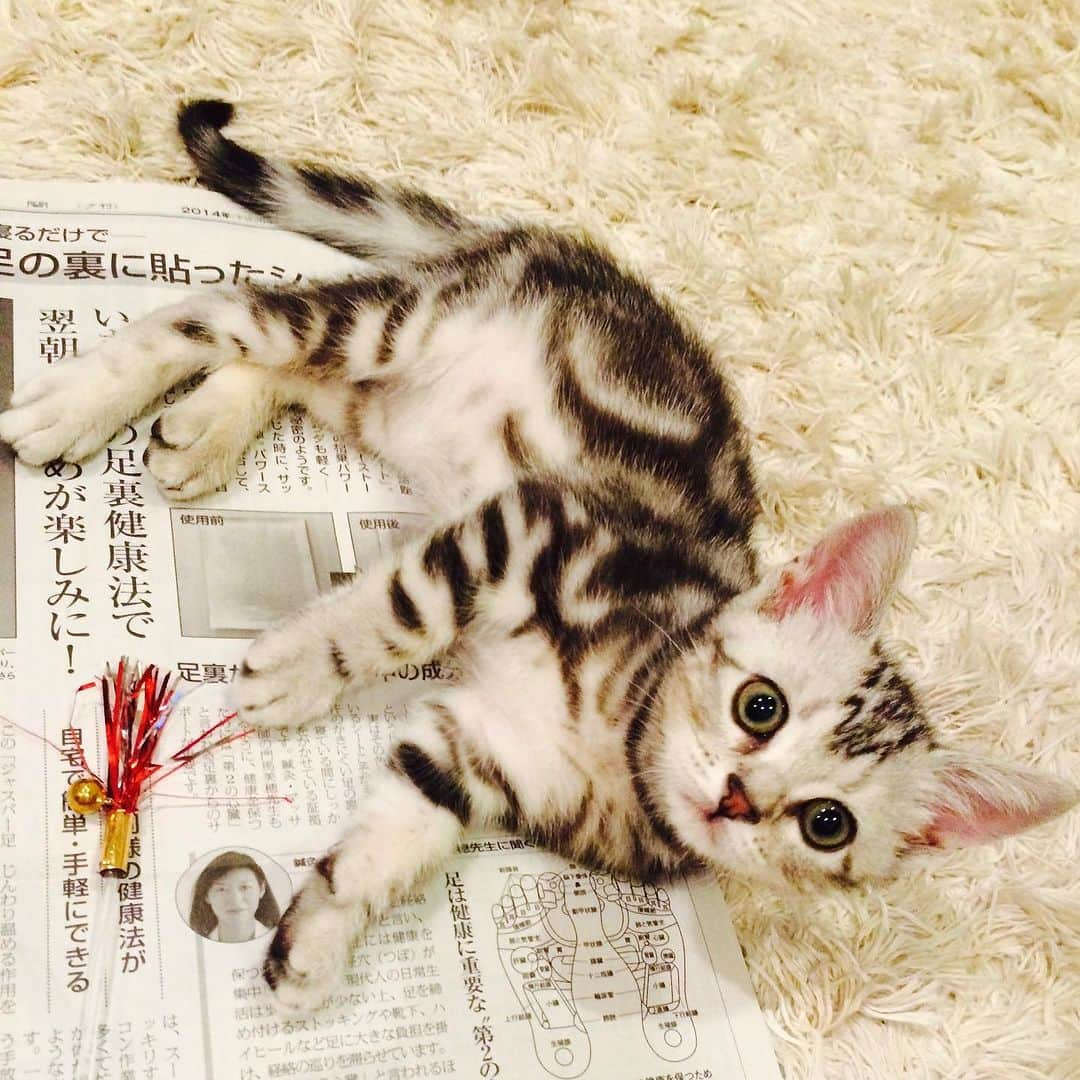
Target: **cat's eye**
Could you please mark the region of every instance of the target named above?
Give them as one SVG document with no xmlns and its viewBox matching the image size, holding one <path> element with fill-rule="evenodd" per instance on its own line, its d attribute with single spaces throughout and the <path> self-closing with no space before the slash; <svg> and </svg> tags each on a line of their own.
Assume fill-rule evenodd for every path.
<svg viewBox="0 0 1080 1080">
<path fill-rule="evenodd" d="M 849 810 L 841 803 L 833 799 L 817 798 L 806 802 L 799 807 L 798 818 L 803 838 L 808 845 L 818 850 L 827 851 L 836 850 L 845 846 L 853 840 L 856 832 L 856 822 Z"/>
<path fill-rule="evenodd" d="M 735 695 L 733 709 L 735 722 L 746 732 L 761 739 L 771 736 L 783 725 L 787 718 L 787 703 L 780 690 L 771 682 L 760 677 L 755 677 L 745 682 Z"/>
</svg>

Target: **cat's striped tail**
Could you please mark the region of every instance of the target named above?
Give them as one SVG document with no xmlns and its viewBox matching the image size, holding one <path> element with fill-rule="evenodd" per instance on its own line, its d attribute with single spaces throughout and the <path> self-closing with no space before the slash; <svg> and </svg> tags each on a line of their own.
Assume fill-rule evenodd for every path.
<svg viewBox="0 0 1080 1080">
<path fill-rule="evenodd" d="M 235 143 L 221 132 L 233 117 L 233 105 L 219 100 L 201 100 L 182 105 L 178 117 L 179 133 L 198 170 L 200 182 L 289 230 L 304 234 L 362 259 L 392 263 L 437 258 L 471 242 L 485 230 L 428 195 L 358 176 L 347 176 L 312 167 L 271 160 Z"/>
</svg>

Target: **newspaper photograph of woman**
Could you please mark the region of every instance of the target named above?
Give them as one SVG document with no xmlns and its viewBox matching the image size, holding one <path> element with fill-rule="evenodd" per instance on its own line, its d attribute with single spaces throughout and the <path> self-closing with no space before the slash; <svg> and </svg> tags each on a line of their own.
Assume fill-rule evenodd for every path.
<svg viewBox="0 0 1080 1080">
<path fill-rule="evenodd" d="M 263 865 L 272 863 L 267 857 L 247 849 L 230 849 L 214 854 L 208 862 L 196 861 L 178 884 L 177 899 L 181 914 L 191 929 L 209 941 L 228 943 L 253 941 L 269 933 L 278 924 L 282 908 L 269 877 L 285 876 L 284 871 L 273 865 L 278 874 L 268 873 Z M 187 889 L 191 890 L 190 901 L 185 904 L 182 898 Z M 193 887 L 190 879 L 197 870 Z"/>
</svg>

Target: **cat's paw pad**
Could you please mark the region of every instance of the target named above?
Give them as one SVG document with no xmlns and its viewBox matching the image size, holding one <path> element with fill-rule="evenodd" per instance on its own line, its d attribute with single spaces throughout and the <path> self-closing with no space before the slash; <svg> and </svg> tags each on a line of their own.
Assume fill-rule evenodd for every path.
<svg viewBox="0 0 1080 1080">
<path fill-rule="evenodd" d="M 90 358 L 49 369 L 14 392 L 8 409 L 0 415 L 0 440 L 10 445 L 21 460 L 31 465 L 41 465 L 56 459 L 79 461 L 98 451 L 131 416 L 130 396 L 116 375 Z"/>
<path fill-rule="evenodd" d="M 352 941 L 357 930 L 354 912 L 348 907 L 337 904 L 319 879 L 314 879 L 297 896 L 280 921 L 264 962 L 263 977 L 271 991 L 276 1007 L 285 1015 L 299 1015 L 311 1012 L 324 1004 L 343 982 Z"/>
<path fill-rule="evenodd" d="M 279 629 L 267 631 L 253 643 L 233 683 L 233 697 L 239 715 L 243 723 L 266 727 L 296 726 L 327 715 L 346 686 L 348 668 L 338 645 L 312 626 L 310 619 L 297 619 Z"/>
<path fill-rule="evenodd" d="M 195 426 L 199 418 L 184 408 L 184 403 L 166 410 L 154 423 L 143 459 L 144 463 L 164 494 L 173 500 L 188 500 L 213 491 L 223 486 L 231 476 L 235 455 L 232 440 L 221 421 Z"/>
</svg>

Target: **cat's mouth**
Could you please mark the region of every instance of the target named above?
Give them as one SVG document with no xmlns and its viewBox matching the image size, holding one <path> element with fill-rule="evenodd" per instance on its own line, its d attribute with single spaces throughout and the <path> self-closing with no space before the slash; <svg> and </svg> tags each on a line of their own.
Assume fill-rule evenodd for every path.
<svg viewBox="0 0 1080 1080">
<path fill-rule="evenodd" d="M 683 797 L 688 809 L 695 820 L 698 820 L 711 833 L 720 829 L 725 821 L 732 820 L 725 815 L 717 813 L 717 801 L 712 801 L 698 793 L 684 792 Z"/>
<path fill-rule="evenodd" d="M 761 819 L 760 813 L 749 798 L 745 788 L 736 775 L 732 774 L 728 778 L 723 798 L 711 801 L 698 794 L 685 793 L 685 798 L 692 808 L 695 815 L 700 817 L 710 829 L 717 828 L 720 821 L 741 821 L 751 824 L 757 824 Z"/>
</svg>

